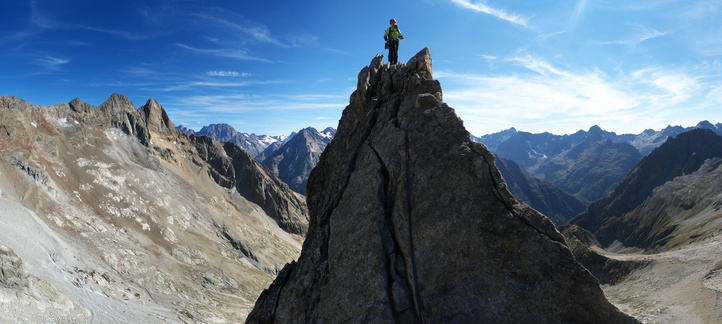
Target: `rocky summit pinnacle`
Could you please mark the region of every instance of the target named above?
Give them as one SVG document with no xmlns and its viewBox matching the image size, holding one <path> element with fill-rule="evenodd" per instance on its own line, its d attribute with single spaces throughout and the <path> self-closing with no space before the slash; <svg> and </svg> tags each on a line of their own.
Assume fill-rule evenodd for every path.
<svg viewBox="0 0 722 324">
<path fill-rule="evenodd" d="M 453 109 L 443 103 L 440 83 L 432 78 L 432 62 L 428 49 L 424 49 L 404 64 L 388 66 L 379 55 L 359 73 L 358 86 L 343 114 L 336 134 L 308 179 L 307 198 L 310 216 L 309 229 L 300 258 L 283 269 L 274 282 L 259 298 L 248 319 L 248 323 L 347 323 L 352 322 L 395 323 L 461 323 L 474 322 L 547 323 L 556 322 L 627 323 L 636 321 L 608 302 L 594 277 L 573 259 L 564 239 L 547 218 L 517 200 L 510 194 L 489 150 L 481 144 L 473 142 Z"/>
</svg>

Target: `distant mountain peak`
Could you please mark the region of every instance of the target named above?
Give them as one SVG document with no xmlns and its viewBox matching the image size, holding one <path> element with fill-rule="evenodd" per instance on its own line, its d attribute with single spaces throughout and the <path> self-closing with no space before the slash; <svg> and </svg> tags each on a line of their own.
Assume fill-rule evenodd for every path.
<svg viewBox="0 0 722 324">
<path fill-rule="evenodd" d="M 306 193 L 306 183 L 311 172 L 317 164 L 322 153 L 335 134 L 335 129 L 328 127 L 322 133 L 312 127 L 307 127 L 301 130 L 278 147 L 269 146 L 269 149 L 273 149 L 273 152 L 264 151 L 258 158 L 262 158 L 262 164 L 269 168 L 273 172 L 281 179 L 287 183 L 291 189 L 302 194 Z"/>
<path fill-rule="evenodd" d="M 238 132 L 235 128 L 228 124 L 218 123 L 204 126 L 197 132 L 194 134 L 208 136 L 216 140 L 220 141 L 233 143 L 241 148 L 246 152 L 253 157 L 257 156 L 278 140 L 272 137 L 264 135 L 259 136 L 255 134 L 250 134 Z"/>
<path fill-rule="evenodd" d="M 145 105 L 140 108 L 141 113 L 143 114 L 146 120 L 148 126 L 153 131 L 164 134 L 169 134 L 177 131 L 165 110 L 156 100 L 151 98 L 147 102 Z"/>
<path fill-rule="evenodd" d="M 121 111 L 136 110 L 133 104 L 127 96 L 117 93 L 113 93 L 110 97 L 103 102 L 99 107 L 103 110 L 108 111 L 112 113 L 117 113 L 115 112 Z"/>
<path fill-rule="evenodd" d="M 592 125 L 588 131 L 590 133 L 602 133 L 603 131 L 601 127 L 597 125 Z"/>
<path fill-rule="evenodd" d="M 717 130 L 717 127 L 708 121 L 706 120 L 700 122 L 694 127 L 697 128 L 701 128 L 713 130 Z"/>
</svg>

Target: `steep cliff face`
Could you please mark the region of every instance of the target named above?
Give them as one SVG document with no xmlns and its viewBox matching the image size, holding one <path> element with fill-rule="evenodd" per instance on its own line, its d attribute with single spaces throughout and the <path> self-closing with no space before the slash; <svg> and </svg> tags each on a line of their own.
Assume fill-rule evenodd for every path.
<svg viewBox="0 0 722 324">
<path fill-rule="evenodd" d="M 271 286 L 261 295 L 248 319 L 250 323 L 320 322 L 325 323 L 369 322 L 419 322 L 438 323 L 489 322 L 635 322 L 607 301 L 594 278 L 574 260 L 563 238 L 548 219 L 512 197 L 494 163 L 494 156 L 481 144 L 473 142 L 452 108 L 443 103 L 440 83 L 432 78 L 432 64 L 428 49 L 423 49 L 405 65 L 391 66 L 382 63 L 383 57 L 378 56 L 360 72 L 358 86 L 341 118 L 338 131 L 309 178 L 307 195 L 310 217 L 309 231 L 299 260 L 285 267 Z"/>
</svg>

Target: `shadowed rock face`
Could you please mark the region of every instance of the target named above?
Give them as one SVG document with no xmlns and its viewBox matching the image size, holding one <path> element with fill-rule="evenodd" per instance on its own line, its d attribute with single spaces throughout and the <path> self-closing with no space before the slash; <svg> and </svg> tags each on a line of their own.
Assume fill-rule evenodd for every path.
<svg viewBox="0 0 722 324">
<path fill-rule="evenodd" d="M 382 63 L 383 57 L 378 56 L 360 72 L 358 85 L 341 117 L 337 134 L 326 149 L 308 181 L 307 195 L 310 217 L 309 231 L 299 260 L 285 267 L 271 286 L 261 295 L 248 319 L 250 323 L 320 322 L 325 323 L 368 322 L 380 323 L 395 322 L 459 323 L 474 322 L 598 322 L 623 323 L 636 321 L 618 310 L 606 300 L 596 280 L 574 260 L 563 238 L 548 219 L 512 197 L 494 163 L 494 156 L 481 144 L 473 142 L 452 108 L 443 103 L 440 84 L 432 78 L 432 64 L 428 49 L 423 49 L 405 65 L 389 66 Z"/>
</svg>

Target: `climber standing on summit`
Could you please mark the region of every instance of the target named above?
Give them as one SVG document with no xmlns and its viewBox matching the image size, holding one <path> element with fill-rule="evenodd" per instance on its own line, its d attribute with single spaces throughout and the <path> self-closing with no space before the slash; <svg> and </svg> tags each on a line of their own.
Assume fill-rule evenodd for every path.
<svg viewBox="0 0 722 324">
<path fill-rule="evenodd" d="M 388 61 L 390 64 L 394 65 L 398 63 L 398 57 L 399 39 L 404 39 L 404 37 L 401 33 L 395 19 L 391 18 L 390 21 L 390 27 L 386 29 L 384 35 L 384 39 L 386 42 L 386 46 L 389 50 Z"/>
</svg>

